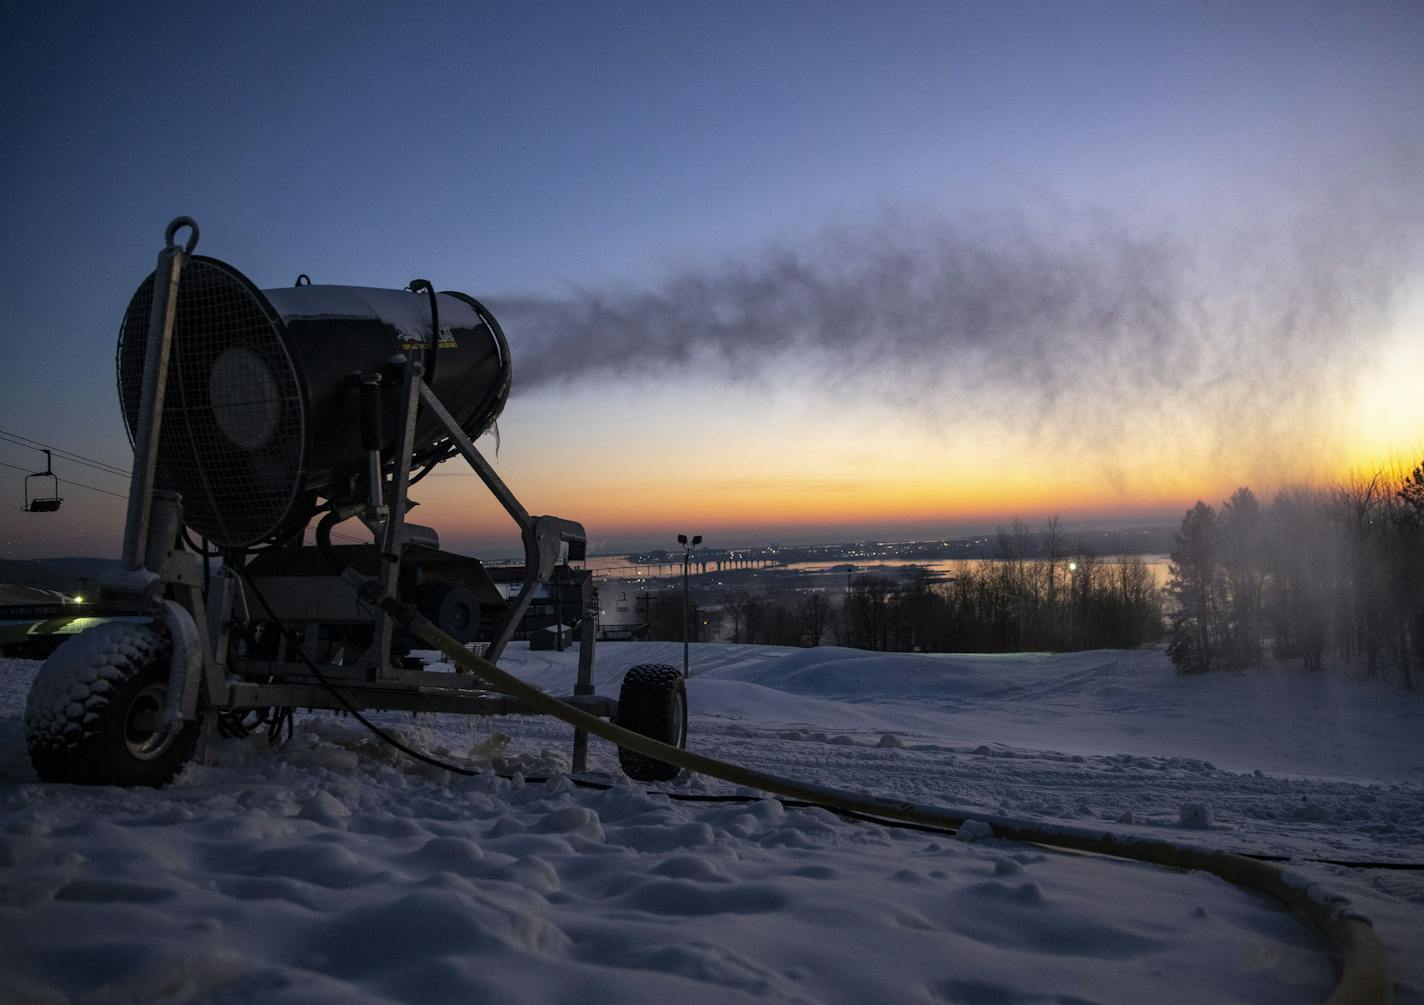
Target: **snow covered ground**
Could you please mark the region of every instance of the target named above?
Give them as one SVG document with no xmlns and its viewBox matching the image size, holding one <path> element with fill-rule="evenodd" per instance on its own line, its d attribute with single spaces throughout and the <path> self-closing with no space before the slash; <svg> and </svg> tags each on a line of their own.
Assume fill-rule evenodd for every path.
<svg viewBox="0 0 1424 1005">
<path fill-rule="evenodd" d="M 550 782 L 457 777 L 410 762 L 374 740 L 349 718 L 302 716 L 296 739 L 279 754 L 229 741 L 216 767 L 192 766 L 165 791 L 40 786 L 25 757 L 21 718 L 33 662 L 0 663 L 0 1002 L 740 1001 L 1123 1002 L 1323 1000 L 1335 978 L 1322 937 L 1268 900 L 1205 876 L 985 839 L 971 842 L 846 820 L 765 800 L 729 804 L 680 803 L 622 784 L 607 792 L 575 788 L 565 776 L 570 731 L 552 720 L 380 716 L 408 739 L 444 756 L 504 762 Z M 918 656 L 704 644 L 693 649 L 691 746 L 716 756 L 827 783 L 989 813 L 1087 823 L 1202 845 L 1318 859 L 1424 862 L 1424 699 L 1341 670 L 1317 675 L 1286 669 L 1179 679 L 1157 652 L 1100 652 L 1054 656 Z M 1296 868 L 1348 895 L 1373 919 L 1390 949 L 1400 1001 L 1424 1001 L 1424 873 L 1300 863 Z M 599 646 L 599 689 L 610 694 L 635 662 L 681 663 L 680 645 L 622 643 Z M 506 664 L 555 693 L 571 687 L 577 654 L 517 650 Z M 592 741 L 592 775 L 618 781 L 613 748 Z M 1210 806 L 1210 828 L 1183 826 L 1186 805 Z M 694 777 L 665 788 L 725 792 L 719 783 Z"/>
</svg>

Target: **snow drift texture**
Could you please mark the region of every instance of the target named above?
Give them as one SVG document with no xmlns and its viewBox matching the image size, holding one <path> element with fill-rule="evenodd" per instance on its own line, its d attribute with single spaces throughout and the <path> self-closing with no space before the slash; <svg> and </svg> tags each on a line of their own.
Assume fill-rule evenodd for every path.
<svg viewBox="0 0 1424 1005">
<path fill-rule="evenodd" d="M 821 810 L 789 810 L 769 799 L 729 805 L 681 804 L 622 784 L 605 793 L 577 789 L 557 773 L 567 757 L 568 731 L 549 720 L 386 719 L 410 738 L 449 757 L 509 747 L 510 767 L 554 776 L 549 783 L 459 778 L 406 762 L 346 720 L 309 716 L 291 747 L 276 755 L 229 743 L 218 768 L 191 767 L 165 791 L 39 786 L 25 759 L 19 714 L 35 663 L 0 665 L 0 1000 L 337 1002 L 518 1000 L 857 1001 L 1305 1001 L 1322 999 L 1334 980 L 1323 940 L 1299 920 L 1214 878 L 1017 846 L 983 834 L 971 842 L 845 821 Z M 1085 821 L 1122 820 L 1118 828 L 1200 843 L 1336 857 L 1419 857 L 1424 818 L 1418 699 L 1354 677 L 1277 672 L 1178 679 L 1158 653 L 1091 653 L 1060 657 L 921 657 L 704 645 L 694 650 L 693 744 L 706 752 L 797 775 L 999 812 Z M 1303 863 L 1297 868 L 1351 894 L 1376 921 L 1395 958 L 1402 1001 L 1419 1000 L 1424 888 L 1410 873 L 1339 872 Z M 510 660 L 523 676 L 554 691 L 571 685 L 578 654 L 515 651 Z M 631 664 L 681 655 L 677 646 L 603 645 L 599 662 L 606 691 Z M 1209 807 L 1208 830 L 1183 829 L 1183 807 Z M 617 779 L 613 750 L 595 743 L 594 770 Z"/>
</svg>

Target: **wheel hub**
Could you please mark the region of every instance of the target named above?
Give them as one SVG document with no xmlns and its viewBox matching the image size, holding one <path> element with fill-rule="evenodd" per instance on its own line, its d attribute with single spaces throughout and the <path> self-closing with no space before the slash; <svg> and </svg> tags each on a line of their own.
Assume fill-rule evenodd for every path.
<svg viewBox="0 0 1424 1005">
<path fill-rule="evenodd" d="M 176 741 L 176 735 L 160 728 L 161 713 L 166 700 L 166 687 L 158 682 L 144 688 L 136 694 L 130 703 L 124 719 L 124 734 L 126 747 L 130 755 L 139 760 L 148 761 L 161 757 Z"/>
</svg>

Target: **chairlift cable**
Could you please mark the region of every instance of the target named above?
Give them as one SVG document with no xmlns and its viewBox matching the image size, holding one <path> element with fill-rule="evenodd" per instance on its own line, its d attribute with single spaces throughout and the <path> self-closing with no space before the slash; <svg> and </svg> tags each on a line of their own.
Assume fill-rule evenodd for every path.
<svg viewBox="0 0 1424 1005">
<path fill-rule="evenodd" d="M 42 452 L 47 449 L 62 459 L 81 464 L 116 476 L 129 477 L 129 470 L 72 452 L 5 430 L 0 430 L 0 441 Z"/>
<path fill-rule="evenodd" d="M 106 473 L 129 478 L 129 471 L 77 454 L 47 445 L 15 433 L 0 429 L 0 441 L 42 452 L 47 449 L 60 458 L 91 467 Z M 61 484 L 67 484 L 124 499 L 128 498 L 127 493 L 116 492 L 57 476 Z M 370 543 L 363 539 L 334 530 L 333 536 L 354 543 L 363 544 Z M 29 472 L 26 468 L 16 465 L 0 462 L 4 466 L 15 470 Z"/>
<path fill-rule="evenodd" d="M 117 492 L 80 482 L 56 475 L 59 482 L 122 499 L 128 499 L 127 493 Z M 333 532 L 333 536 L 340 537 L 351 542 L 360 544 L 369 543 L 360 538 L 339 532 Z M 30 473 L 30 469 L 6 462 L 0 461 L 0 466 L 21 472 Z"/>
<path fill-rule="evenodd" d="M 127 494 L 112 491 L 61 477 L 55 475 L 61 484 L 67 484 L 123 499 L 127 499 Z M 0 461 L 0 466 L 23 472 L 30 473 L 29 469 L 16 465 Z"/>
<path fill-rule="evenodd" d="M 0 438 L 17 445 L 39 450 L 47 449 L 64 459 L 110 473 L 127 477 L 130 472 L 125 468 L 44 443 L 40 441 L 4 430 L 0 430 Z"/>
</svg>

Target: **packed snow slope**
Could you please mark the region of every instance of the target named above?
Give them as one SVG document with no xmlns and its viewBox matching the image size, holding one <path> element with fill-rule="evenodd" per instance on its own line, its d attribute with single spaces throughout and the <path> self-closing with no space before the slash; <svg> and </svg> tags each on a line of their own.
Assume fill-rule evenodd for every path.
<svg viewBox="0 0 1424 1005">
<path fill-rule="evenodd" d="M 1323 938 L 1272 903 L 1212 878 L 987 839 L 968 841 L 856 822 L 767 800 L 728 804 L 679 803 L 623 783 L 606 792 L 575 788 L 566 776 L 570 730 L 552 719 L 379 716 L 406 739 L 472 766 L 493 763 L 520 776 L 465 778 L 410 762 L 343 717 L 299 716 L 297 738 L 279 753 L 226 741 L 216 766 L 192 765 L 164 791 L 39 785 L 26 759 L 22 725 L 24 697 L 37 664 L 9 660 L 0 670 L 0 1001 L 197 1002 L 741 1001 L 1122 1002 L 1321 1001 L 1335 978 Z M 1391 953 L 1400 1001 L 1424 1001 L 1424 883 L 1419 872 L 1332 866 L 1303 860 L 1424 861 L 1424 701 L 1342 667 L 1318 675 L 1285 668 L 1197 678 L 1177 678 L 1159 652 L 986 656 L 883 655 L 846 650 L 694 645 L 691 746 L 716 756 L 815 781 L 991 813 L 1091 824 L 1201 845 L 1296 856 L 1297 868 L 1349 895 L 1375 921 Z M 621 643 L 598 647 L 599 690 L 615 695 L 623 672 L 638 662 L 681 663 L 680 645 Z M 505 665 L 555 694 L 570 690 L 578 655 L 513 649 Z M 613 748 L 594 740 L 590 776 L 619 781 Z M 666 791 L 727 791 L 713 780 L 682 777 Z"/>
</svg>

